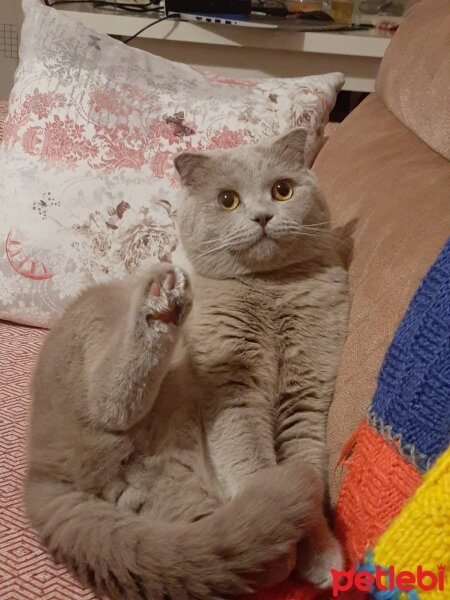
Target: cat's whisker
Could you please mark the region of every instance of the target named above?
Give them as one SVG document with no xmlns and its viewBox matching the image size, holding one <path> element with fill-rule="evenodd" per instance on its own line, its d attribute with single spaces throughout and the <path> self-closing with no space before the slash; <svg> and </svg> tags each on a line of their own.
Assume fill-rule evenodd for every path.
<svg viewBox="0 0 450 600">
<path fill-rule="evenodd" d="M 291 219 L 286 219 L 286 220 L 281 223 L 284 224 L 289 225 L 291 226 L 300 229 L 305 229 L 312 230 L 316 229 L 322 231 L 326 231 L 329 229 L 320 226 L 329 224 L 329 222 L 316 223 L 312 224 L 300 224 L 295 221 Z"/>
<path fill-rule="evenodd" d="M 239 241 L 239 238 L 235 235 L 231 240 L 227 239 L 220 244 L 215 245 L 209 248 L 205 251 L 201 253 L 195 255 L 196 259 L 202 258 L 211 254 L 217 253 L 227 249 L 233 248 L 233 242 Z"/>
<path fill-rule="evenodd" d="M 331 221 L 321 221 L 323 222 L 319 222 L 307 224 L 302 224 L 303 227 L 317 226 L 324 225 L 330 225 L 331 223 Z"/>
<path fill-rule="evenodd" d="M 208 245 L 210 246 L 216 242 L 221 242 L 221 244 L 227 244 L 227 243 L 231 244 L 236 241 L 238 241 L 243 237 L 247 237 L 248 233 L 244 228 L 239 229 L 241 230 L 235 231 L 228 235 L 229 236 L 215 238 L 206 240 L 199 245 Z"/>
<path fill-rule="evenodd" d="M 335 240 L 341 242 L 348 242 L 349 239 L 348 236 L 338 233 L 334 231 L 325 229 L 319 229 L 314 229 L 308 230 L 315 233 L 320 236 L 324 237 L 328 237 L 333 240 Z"/>
<path fill-rule="evenodd" d="M 216 246 L 212 247 L 214 248 L 209 248 L 209 249 L 202 253 L 196 254 L 195 257 L 197 259 L 203 258 L 212 254 L 215 253 L 219 252 L 225 249 L 226 249 L 227 245 L 220 245 Z"/>
<path fill-rule="evenodd" d="M 349 239 L 348 235 L 343 234 L 327 228 L 315 227 L 321 223 L 313 224 L 304 224 L 300 225 L 294 221 L 288 220 L 286 224 L 289 227 L 291 227 L 300 233 L 304 233 L 306 235 L 306 229 L 308 233 L 316 233 L 321 236 L 327 236 L 331 239 L 343 243 L 348 243 Z M 329 221 L 327 222 L 323 222 L 323 224 L 327 224 L 332 223 Z M 283 227 L 284 223 L 280 226 Z"/>
<path fill-rule="evenodd" d="M 206 240 L 200 243 L 200 245 L 210 245 L 216 242 L 226 242 L 231 241 L 241 232 L 233 232 L 227 236 L 223 237 L 223 236 Z"/>
<path fill-rule="evenodd" d="M 347 239 L 346 237 L 332 230 L 327 229 L 319 227 L 315 227 L 310 225 L 300 225 L 296 223 L 291 221 L 292 222 L 282 223 L 279 227 L 279 229 L 284 229 L 306 234 L 315 233 L 322 235 L 329 236 L 335 239 Z"/>
<path fill-rule="evenodd" d="M 304 233 L 309 235 L 318 232 L 325 232 L 325 230 L 318 229 L 314 228 L 315 229 L 305 228 L 304 227 L 291 223 L 282 224 L 278 226 L 278 230 L 282 230 L 282 229 L 294 232 L 300 233 Z"/>
<path fill-rule="evenodd" d="M 308 237 L 331 247 L 337 247 L 341 248 L 347 246 L 350 242 L 348 237 L 337 234 L 332 231 L 319 229 L 312 231 L 304 231 L 299 228 L 289 227 L 281 230 L 281 232 L 290 235 L 292 235 L 296 238 Z"/>
<path fill-rule="evenodd" d="M 298 239 L 307 237 L 307 238 L 319 240 L 323 243 L 330 244 L 330 245 L 337 244 L 342 244 L 348 241 L 344 239 L 340 239 L 331 232 L 324 230 L 305 231 L 304 229 L 297 227 L 291 227 L 280 228 L 279 231 L 284 234 L 293 236 Z"/>
</svg>

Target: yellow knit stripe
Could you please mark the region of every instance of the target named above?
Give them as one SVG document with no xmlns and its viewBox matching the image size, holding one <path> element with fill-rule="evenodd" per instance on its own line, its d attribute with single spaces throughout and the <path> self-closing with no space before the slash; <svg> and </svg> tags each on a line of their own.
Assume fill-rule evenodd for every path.
<svg viewBox="0 0 450 600">
<path fill-rule="evenodd" d="M 393 565 L 397 574 L 400 570 L 407 570 L 415 573 L 419 564 L 422 568 L 437 573 L 437 567 L 441 564 L 445 565 L 445 588 L 444 592 L 436 590 L 425 592 L 416 588 L 420 596 L 430 600 L 445 600 L 450 599 L 450 446 L 437 460 L 434 466 L 424 476 L 423 482 L 412 497 L 404 507 L 399 515 L 382 535 L 374 551 L 374 563 L 387 567 Z"/>
</svg>

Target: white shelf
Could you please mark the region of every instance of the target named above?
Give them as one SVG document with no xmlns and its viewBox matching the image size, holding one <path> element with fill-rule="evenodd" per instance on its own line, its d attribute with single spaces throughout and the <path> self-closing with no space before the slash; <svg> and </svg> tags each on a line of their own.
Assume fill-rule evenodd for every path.
<svg viewBox="0 0 450 600">
<path fill-rule="evenodd" d="M 280 76 L 314 73 L 314 68 L 319 72 L 342 70 L 347 76 L 347 83 L 344 89 L 359 91 L 372 91 L 379 63 L 389 44 L 391 36 L 378 34 L 375 30 L 352 32 L 299 32 L 292 29 L 274 29 L 213 24 L 199 24 L 174 20 L 168 20 L 151 27 L 140 35 L 141 40 L 152 40 L 153 44 L 147 49 L 175 60 L 191 62 L 187 52 L 186 43 L 193 50 L 192 55 L 198 55 L 201 45 L 206 60 L 209 51 L 204 45 L 222 47 L 224 56 L 230 56 L 230 49 L 241 48 L 254 53 L 256 64 L 258 60 L 257 53 L 270 51 L 273 57 L 271 71 L 260 75 L 276 75 L 276 57 L 279 56 Z M 148 23 L 156 21 L 159 17 L 158 13 L 146 14 L 129 14 L 109 9 L 94 9 L 88 5 L 77 4 L 71 5 L 62 5 L 57 9 L 97 31 L 118 36 L 131 36 Z M 297 52 L 297 58 L 290 56 L 290 61 L 295 61 L 288 68 L 285 64 L 287 53 Z M 183 48 L 182 57 L 178 59 L 177 49 Z M 240 73 L 238 64 L 236 74 L 242 76 L 246 73 Z M 216 66 L 207 61 L 207 68 Z"/>
</svg>

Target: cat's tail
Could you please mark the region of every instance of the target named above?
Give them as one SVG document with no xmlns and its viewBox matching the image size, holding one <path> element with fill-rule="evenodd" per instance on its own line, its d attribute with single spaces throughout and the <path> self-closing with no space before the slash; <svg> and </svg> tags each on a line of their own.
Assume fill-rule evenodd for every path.
<svg viewBox="0 0 450 600">
<path fill-rule="evenodd" d="M 124 512 L 113 505 L 87 494 L 71 490 L 67 484 L 33 480 L 33 475 L 29 477 L 25 494 L 28 513 L 34 526 L 38 529 L 46 545 L 58 561 L 65 563 L 83 583 L 115 600 L 210 600 L 228 597 L 251 590 L 250 578 L 267 563 L 287 553 L 291 544 L 299 540 L 321 510 L 321 484 L 311 468 L 301 463 L 292 462 L 267 469 L 257 474 L 240 494 L 213 514 L 191 524 L 150 523 L 144 516 Z"/>
</svg>

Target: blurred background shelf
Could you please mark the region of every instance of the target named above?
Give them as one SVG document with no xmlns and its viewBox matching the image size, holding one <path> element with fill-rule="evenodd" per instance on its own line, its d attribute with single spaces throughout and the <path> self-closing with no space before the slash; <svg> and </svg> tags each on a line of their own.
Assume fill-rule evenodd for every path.
<svg viewBox="0 0 450 600">
<path fill-rule="evenodd" d="M 338 71 L 344 72 L 348 76 L 344 90 L 362 92 L 373 91 L 375 78 L 381 60 L 391 40 L 392 34 L 383 34 L 375 30 L 351 32 L 300 32 L 289 29 L 266 29 L 213 24 L 199 24 L 169 20 L 160 23 L 142 33 L 140 37 L 133 41 L 132 45 L 170 59 L 214 70 L 226 76 L 260 78 L 271 76 L 288 77 Z M 78 3 L 72 5 L 62 5 L 57 9 L 78 20 L 96 31 L 116 36 L 131 36 L 147 24 L 158 19 L 159 14 L 127 14 L 109 9 L 94 9 L 89 5 Z"/>
</svg>

